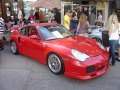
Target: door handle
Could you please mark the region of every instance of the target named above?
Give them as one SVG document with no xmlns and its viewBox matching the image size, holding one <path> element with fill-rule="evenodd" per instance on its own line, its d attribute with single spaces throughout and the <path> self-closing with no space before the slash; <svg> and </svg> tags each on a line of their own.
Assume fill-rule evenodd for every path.
<svg viewBox="0 0 120 90">
<path fill-rule="evenodd" d="M 18 42 L 20 43 L 21 42 L 21 38 L 19 36 L 18 38 Z"/>
</svg>

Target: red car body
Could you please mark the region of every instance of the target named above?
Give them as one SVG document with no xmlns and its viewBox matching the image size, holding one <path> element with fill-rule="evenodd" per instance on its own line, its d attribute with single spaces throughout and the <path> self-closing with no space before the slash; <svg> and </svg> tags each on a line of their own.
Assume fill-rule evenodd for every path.
<svg viewBox="0 0 120 90">
<path fill-rule="evenodd" d="M 10 38 L 11 43 L 13 41 L 15 42 L 20 53 L 24 55 L 28 56 L 36 60 L 45 64 L 47 64 L 47 59 L 49 54 L 54 53 L 58 55 L 58 56 L 62 58 L 64 65 L 64 75 L 70 77 L 78 79 L 85 80 L 97 77 L 103 74 L 107 71 L 109 65 L 108 63 L 108 59 L 109 55 L 107 51 L 101 49 L 96 43 L 96 41 L 89 38 L 84 37 L 80 36 L 74 36 L 66 38 L 45 41 L 42 36 L 43 35 L 39 34 L 40 40 L 32 39 L 29 37 L 22 35 L 19 33 L 22 28 L 31 26 L 36 28 L 37 30 L 38 28 L 38 26 L 44 26 L 57 25 L 59 24 L 51 23 L 44 23 L 42 24 L 29 24 L 29 25 L 17 28 L 13 28 L 12 31 L 13 31 Z M 83 62 L 82 62 L 78 60 L 72 55 L 71 50 L 74 49 L 84 53 L 90 56 L 90 58 L 88 58 Z M 19 41 L 19 36 L 22 39 L 20 40 Z"/>
</svg>

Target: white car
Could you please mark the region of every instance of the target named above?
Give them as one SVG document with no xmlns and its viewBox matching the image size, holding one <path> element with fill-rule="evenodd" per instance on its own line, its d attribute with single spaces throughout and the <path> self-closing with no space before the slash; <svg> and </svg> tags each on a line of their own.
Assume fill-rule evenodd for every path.
<svg viewBox="0 0 120 90">
<path fill-rule="evenodd" d="M 102 30 L 103 28 L 99 26 L 90 26 L 89 29 L 89 35 L 88 36 L 93 39 L 94 39 L 100 43 L 103 44 L 102 37 Z"/>
<path fill-rule="evenodd" d="M 89 35 L 88 36 L 93 39 L 94 39 L 100 43 L 107 47 L 109 45 L 108 38 L 109 40 L 108 35 L 108 30 L 107 29 L 109 28 L 105 27 L 95 26 L 90 26 L 89 29 Z M 116 52 L 118 52 L 118 46 L 116 46 Z M 102 34 L 106 34 L 104 35 L 102 37 Z"/>
</svg>

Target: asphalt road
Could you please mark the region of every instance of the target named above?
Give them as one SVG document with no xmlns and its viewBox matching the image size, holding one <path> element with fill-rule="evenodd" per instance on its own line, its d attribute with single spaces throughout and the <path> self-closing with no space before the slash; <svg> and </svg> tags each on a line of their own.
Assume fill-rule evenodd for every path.
<svg viewBox="0 0 120 90">
<path fill-rule="evenodd" d="M 40 63 L 25 56 L 21 55 L 13 55 L 10 50 L 10 46 L 6 46 L 4 51 L 0 51 L 1 55 L 0 60 L 0 90 L 120 90 L 120 62 L 117 62 L 115 66 L 110 66 L 109 70 L 103 75 L 97 78 L 85 81 L 83 81 L 66 77 L 62 75 L 55 75 L 50 72 L 47 66 Z"/>
</svg>

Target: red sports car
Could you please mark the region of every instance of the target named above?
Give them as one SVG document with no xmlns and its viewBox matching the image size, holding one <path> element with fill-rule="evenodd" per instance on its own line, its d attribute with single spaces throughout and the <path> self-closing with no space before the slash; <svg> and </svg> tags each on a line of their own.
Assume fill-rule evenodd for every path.
<svg viewBox="0 0 120 90">
<path fill-rule="evenodd" d="M 12 33 L 10 38 L 11 44 L 11 50 L 13 54 L 17 54 L 20 53 L 24 55 L 28 56 L 38 61 L 48 65 L 48 67 L 52 73 L 57 74 L 63 74 L 70 77 L 84 80 L 94 78 L 99 76 L 103 74 L 107 71 L 109 65 L 108 62 L 109 55 L 108 53 L 101 44 L 96 42 L 96 41 L 86 37 L 78 36 L 74 35 L 71 33 L 65 28 L 63 26 L 56 23 L 41 23 L 39 24 L 31 24 L 21 27 L 12 29 Z"/>
</svg>

